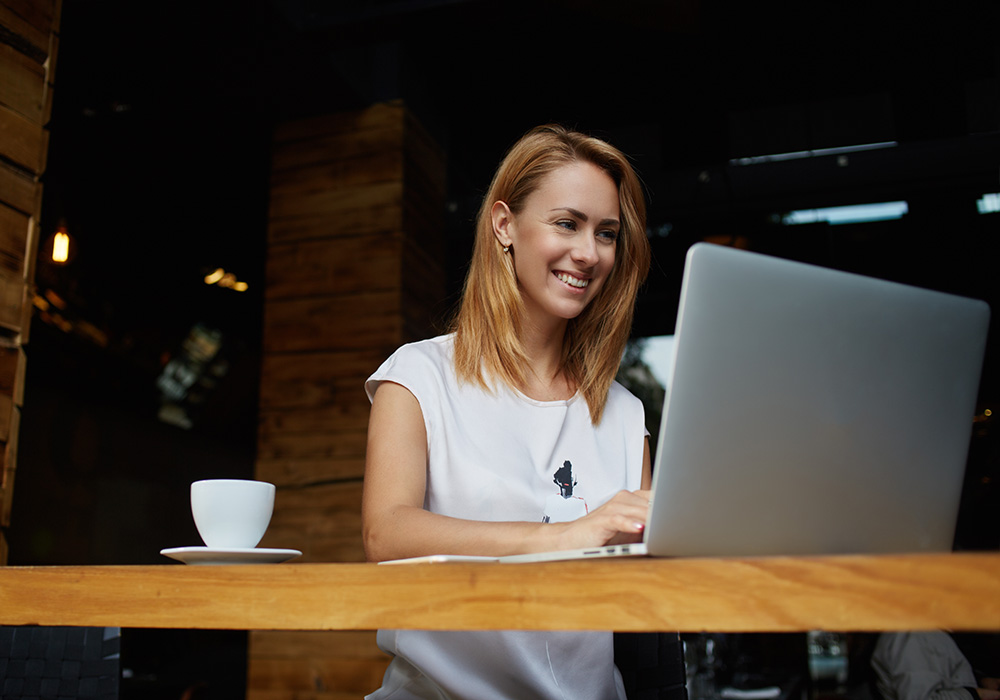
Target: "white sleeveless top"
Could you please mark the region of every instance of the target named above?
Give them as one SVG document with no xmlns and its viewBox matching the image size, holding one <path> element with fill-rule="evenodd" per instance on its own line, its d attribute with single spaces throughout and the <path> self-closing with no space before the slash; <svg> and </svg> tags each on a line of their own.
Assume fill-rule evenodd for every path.
<svg viewBox="0 0 1000 700">
<path fill-rule="evenodd" d="M 420 403 L 427 435 L 428 466 L 425 509 L 452 517 L 483 521 L 554 521 L 574 518 L 603 504 L 619 491 L 640 489 L 645 432 L 643 404 L 621 385 L 613 384 L 600 426 L 593 426 L 586 401 L 579 395 L 565 401 L 539 402 L 503 386 L 490 393 L 473 384 L 458 382 L 453 366 L 453 337 L 449 335 L 402 346 L 368 379 L 365 386 L 370 400 L 381 382 L 390 381 L 406 387 Z M 621 679 L 613 664 L 613 640 L 610 632 L 435 632 L 411 630 L 379 630 L 378 646 L 394 657 L 379 690 L 366 697 L 370 700 L 424 698 L 466 698 L 470 700 L 625 699 Z"/>
</svg>

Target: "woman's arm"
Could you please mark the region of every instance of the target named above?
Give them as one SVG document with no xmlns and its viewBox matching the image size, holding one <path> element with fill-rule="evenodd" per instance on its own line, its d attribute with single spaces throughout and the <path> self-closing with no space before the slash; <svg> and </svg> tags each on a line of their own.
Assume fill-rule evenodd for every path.
<svg viewBox="0 0 1000 700">
<path fill-rule="evenodd" d="M 651 457 L 650 446 L 648 436 L 644 440 L 644 447 L 642 473 L 641 484 L 641 488 L 647 491 L 651 489 L 652 482 L 651 465 Z"/>
<path fill-rule="evenodd" d="M 648 491 L 621 492 L 591 514 L 571 523 L 483 522 L 458 519 L 428 512 L 423 507 L 426 485 L 427 438 L 420 406 L 415 397 L 403 386 L 384 381 L 376 391 L 370 415 L 362 511 L 363 536 L 366 555 L 370 562 L 433 554 L 454 554 L 495 556 L 591 546 L 603 544 L 619 535 L 634 538 L 642 533 L 648 505 Z M 647 444 L 643 480 L 645 487 L 648 471 L 648 448 Z"/>
</svg>

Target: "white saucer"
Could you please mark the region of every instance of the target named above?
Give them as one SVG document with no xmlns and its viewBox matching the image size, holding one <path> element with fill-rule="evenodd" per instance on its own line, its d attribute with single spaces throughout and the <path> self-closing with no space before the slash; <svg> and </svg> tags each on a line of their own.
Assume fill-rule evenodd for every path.
<svg viewBox="0 0 1000 700">
<path fill-rule="evenodd" d="M 249 564 L 280 563 L 301 556 L 302 552 L 294 549 L 240 548 L 227 549 L 202 546 L 191 546 L 160 550 L 161 554 L 188 564 L 199 565 Z"/>
</svg>

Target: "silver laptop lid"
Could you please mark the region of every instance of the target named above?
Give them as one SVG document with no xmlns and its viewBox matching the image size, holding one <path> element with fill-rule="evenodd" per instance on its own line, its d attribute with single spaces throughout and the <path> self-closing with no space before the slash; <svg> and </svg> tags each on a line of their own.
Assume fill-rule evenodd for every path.
<svg viewBox="0 0 1000 700">
<path fill-rule="evenodd" d="M 664 411 L 654 468 L 654 505 L 645 538 L 651 554 L 663 556 L 704 556 L 936 551 L 951 550 L 986 340 L 990 308 L 983 302 L 709 244 L 697 244 L 688 252 L 677 322 L 673 376 Z"/>
</svg>

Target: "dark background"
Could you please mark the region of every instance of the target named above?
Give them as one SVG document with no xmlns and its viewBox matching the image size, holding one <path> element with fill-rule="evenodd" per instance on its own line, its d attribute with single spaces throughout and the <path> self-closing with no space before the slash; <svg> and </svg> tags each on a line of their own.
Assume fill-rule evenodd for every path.
<svg viewBox="0 0 1000 700">
<path fill-rule="evenodd" d="M 199 542 L 187 511 L 186 485 L 196 477 L 252 475 L 254 462 L 270 138 L 276 122 L 402 98 L 447 153 L 449 190 L 446 214 L 450 298 L 461 284 L 476 207 L 504 150 L 531 126 L 554 120 L 606 138 L 631 155 L 647 187 L 654 267 L 639 302 L 636 336 L 672 333 L 684 251 L 699 239 L 738 243 L 754 250 L 987 300 L 997 310 L 998 214 L 980 215 L 975 200 L 1000 188 L 1000 60 L 996 36 L 1000 7 L 994 0 L 955 1 L 943 4 L 870 2 L 855 10 L 833 2 L 488 2 L 471 0 L 172 2 L 64 0 L 42 226 L 42 243 L 64 224 L 77 245 L 71 264 L 56 268 L 39 257 L 39 295 L 53 294 L 63 308 L 38 309 L 32 327 L 10 543 L 10 564 L 161 563 L 160 548 Z M 159 420 L 157 379 L 196 323 L 222 332 L 223 375 L 190 409 L 189 430 Z M 958 546 L 997 548 L 998 456 L 995 421 L 981 416 L 975 425 Z M 775 219 L 789 210 L 906 199 L 910 212 L 898 221 L 838 226 L 781 226 Z M 742 165 L 738 158 L 892 141 L 889 149 Z M 997 403 L 998 342 L 993 330 L 983 377 L 979 412 Z M 244 293 L 203 285 L 202 277 L 219 266 L 250 285 Z M 164 648 L 199 648 L 200 638 L 173 639 Z"/>
</svg>

